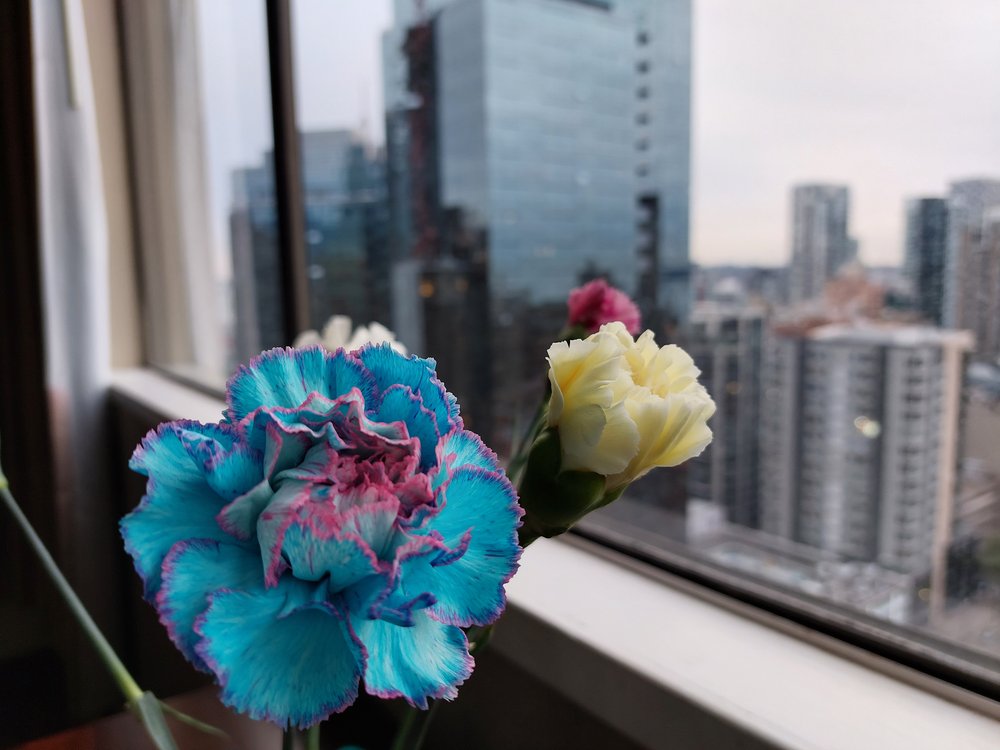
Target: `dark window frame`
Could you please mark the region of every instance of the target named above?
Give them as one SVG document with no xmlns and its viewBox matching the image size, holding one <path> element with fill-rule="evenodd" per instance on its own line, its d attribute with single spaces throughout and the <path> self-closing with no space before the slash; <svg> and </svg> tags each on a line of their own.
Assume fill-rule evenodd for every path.
<svg viewBox="0 0 1000 750">
<path fill-rule="evenodd" d="M 290 0 L 266 0 L 266 15 L 274 153 L 275 191 L 277 210 L 279 264 L 281 271 L 283 326 L 287 343 L 291 344 L 298 333 L 309 328 L 309 292 L 305 242 L 305 213 L 300 141 L 295 102 Z"/>
</svg>

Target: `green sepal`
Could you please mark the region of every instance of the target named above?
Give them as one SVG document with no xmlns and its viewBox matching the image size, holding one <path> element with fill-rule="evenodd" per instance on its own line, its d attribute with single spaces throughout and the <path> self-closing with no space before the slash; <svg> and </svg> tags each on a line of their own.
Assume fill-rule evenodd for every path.
<svg viewBox="0 0 1000 750">
<path fill-rule="evenodd" d="M 591 472 L 561 470 L 562 454 L 558 429 L 548 428 L 542 432 L 532 445 L 519 489 L 520 503 L 525 510 L 521 538 L 529 541 L 539 536 L 552 537 L 564 533 L 586 514 L 601 504 L 605 497 L 606 481 L 604 476 Z"/>
<path fill-rule="evenodd" d="M 602 498 L 591 510 L 595 510 L 605 506 L 617 500 L 621 497 L 628 485 L 626 484 L 614 490 L 605 493 L 605 494 Z"/>
<path fill-rule="evenodd" d="M 578 325 L 568 325 L 562 329 L 555 339 L 556 342 L 567 342 L 578 339 L 586 339 L 590 334 L 583 326 L 576 324 Z"/>
</svg>

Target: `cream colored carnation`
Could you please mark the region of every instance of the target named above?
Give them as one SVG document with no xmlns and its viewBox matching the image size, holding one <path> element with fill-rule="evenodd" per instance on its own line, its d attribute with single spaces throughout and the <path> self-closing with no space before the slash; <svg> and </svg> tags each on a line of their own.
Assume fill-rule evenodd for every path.
<svg viewBox="0 0 1000 750">
<path fill-rule="evenodd" d="M 320 344 L 332 352 L 342 347 L 350 352 L 370 343 L 378 344 L 388 343 L 391 348 L 404 356 L 408 354 L 406 347 L 401 342 L 397 341 L 393 332 L 378 322 L 372 322 L 367 326 L 360 326 L 355 329 L 352 336 L 352 322 L 350 316 L 336 315 L 330 318 L 324 327 L 322 333 L 312 330 L 305 331 L 298 336 L 293 345 L 296 349 Z"/>
<path fill-rule="evenodd" d="M 618 489 L 655 468 L 675 466 L 701 453 L 713 437 L 706 421 L 715 413 L 715 404 L 697 378 L 700 373 L 689 355 L 677 345 L 658 347 L 650 330 L 634 341 L 622 323 L 608 323 L 586 339 L 555 343 L 548 349 L 549 375 L 552 391 L 548 417 L 549 426 L 558 428 L 562 449 L 562 470 L 591 471 L 608 477 L 608 490 Z"/>
</svg>

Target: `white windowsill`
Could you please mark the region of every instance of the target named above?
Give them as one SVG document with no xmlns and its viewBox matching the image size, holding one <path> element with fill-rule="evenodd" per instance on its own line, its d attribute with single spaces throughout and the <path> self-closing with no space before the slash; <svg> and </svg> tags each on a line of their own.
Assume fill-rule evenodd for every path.
<svg viewBox="0 0 1000 750">
<path fill-rule="evenodd" d="M 562 541 L 541 540 L 525 551 L 520 572 L 508 585 L 510 607 L 494 638 L 495 647 L 514 662 L 640 744 L 656 748 L 774 748 L 858 750 L 868 748 L 995 750 L 1000 747 L 1000 722 L 710 602 Z M 149 370 L 116 371 L 112 388 L 121 396 L 167 419 L 219 420 L 224 403 Z"/>
</svg>

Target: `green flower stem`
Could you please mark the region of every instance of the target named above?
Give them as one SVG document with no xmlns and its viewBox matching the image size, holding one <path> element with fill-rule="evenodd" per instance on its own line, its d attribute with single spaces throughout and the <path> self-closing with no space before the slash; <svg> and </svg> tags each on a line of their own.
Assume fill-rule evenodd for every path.
<svg viewBox="0 0 1000 750">
<path fill-rule="evenodd" d="M 432 700 L 427 710 L 422 711 L 412 707 L 408 707 L 406 716 L 397 734 L 391 750 L 420 750 L 426 738 L 431 723 L 442 700 Z"/>
<path fill-rule="evenodd" d="M 316 724 L 304 732 L 289 728 L 282 731 L 282 750 L 295 750 L 298 746 L 296 739 L 297 737 L 305 739 L 305 750 L 320 750 L 320 725 Z"/>
<path fill-rule="evenodd" d="M 421 712 L 417 709 L 412 707 L 408 707 L 403 722 L 398 729 L 392 746 L 391 750 L 408 750 L 409 746 L 408 741 L 410 735 L 413 731 L 415 725 L 419 719 Z"/>
<path fill-rule="evenodd" d="M 432 720 L 442 701 L 436 700 L 430 703 L 428 710 L 421 713 L 417 724 L 418 732 L 409 750 L 420 750 L 426 738 Z"/>
<path fill-rule="evenodd" d="M 516 485 L 520 478 L 519 474 L 523 469 L 531 450 L 533 444 L 547 423 L 550 394 L 547 392 L 539 404 L 526 430 L 509 461 L 507 472 L 510 481 Z"/>
<path fill-rule="evenodd" d="M 114 651 L 60 570 L 49 552 L 24 514 L 9 490 L 9 482 L 0 468 L 0 493 L 6 506 L 24 533 L 30 545 L 72 612 L 94 646 L 130 706 L 135 704 L 143 697 L 143 692 Z"/>
<path fill-rule="evenodd" d="M 0 466 L 0 497 L 22 531 L 39 560 L 93 645 L 124 696 L 127 706 L 143 725 L 158 750 L 178 750 L 164 717 L 165 712 L 207 733 L 225 737 L 225 733 L 164 704 L 151 693 L 140 688 L 112 648 L 64 576 L 53 558 L 21 509 L 9 488 L 9 481 Z"/>
</svg>

